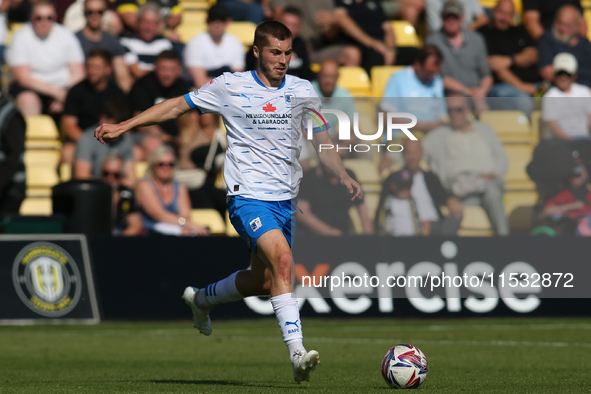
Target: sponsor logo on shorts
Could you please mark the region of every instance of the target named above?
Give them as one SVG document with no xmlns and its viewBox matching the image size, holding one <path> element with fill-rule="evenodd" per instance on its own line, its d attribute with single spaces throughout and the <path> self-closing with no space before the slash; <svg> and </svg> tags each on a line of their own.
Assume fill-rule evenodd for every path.
<svg viewBox="0 0 591 394">
<path fill-rule="evenodd" d="M 253 232 L 255 232 L 260 228 L 262 227 L 262 223 L 259 217 L 258 217 L 254 219 L 249 223 L 251 228 Z"/>
<path fill-rule="evenodd" d="M 54 244 L 47 242 L 35 242 L 22 249 L 14 260 L 12 273 L 14 286 L 19 297 L 28 308 L 41 315 L 48 317 L 58 317 L 66 315 L 77 305 L 81 295 L 81 276 L 74 260 L 65 250 Z"/>
</svg>

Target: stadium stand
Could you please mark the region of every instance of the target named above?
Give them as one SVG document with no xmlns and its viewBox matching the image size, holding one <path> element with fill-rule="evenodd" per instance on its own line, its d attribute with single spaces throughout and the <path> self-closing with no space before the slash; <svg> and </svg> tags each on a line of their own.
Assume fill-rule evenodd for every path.
<svg viewBox="0 0 591 394">
<path fill-rule="evenodd" d="M 520 144 L 503 145 L 506 153 L 508 161 L 508 170 L 505 179 L 505 191 L 532 191 L 535 187 L 534 183 L 532 182 L 526 172 L 526 167 L 531 161 L 534 148 L 532 145 Z"/>
<path fill-rule="evenodd" d="M 218 211 L 214 209 L 191 209 L 191 221 L 200 225 L 208 228 L 211 235 L 226 235 L 226 225 L 224 219 L 220 215 Z"/>
<path fill-rule="evenodd" d="M 21 205 L 19 213 L 22 215 L 41 216 L 48 216 L 52 215 L 52 199 L 48 197 L 35 198 L 27 197 Z"/>
<path fill-rule="evenodd" d="M 491 236 L 494 234 L 489 220 L 483 208 L 479 206 L 464 206 L 463 217 L 458 235 L 463 236 L 478 237 Z"/>
<path fill-rule="evenodd" d="M 405 67 L 403 66 L 373 66 L 370 72 L 371 74 L 372 91 L 374 97 L 382 97 L 384 91 L 387 83 L 393 73 L 400 71 Z"/>
<path fill-rule="evenodd" d="M 531 128 L 530 123 L 526 114 L 520 111 L 502 110 L 497 110 L 495 111 L 485 111 L 480 114 L 480 121 L 490 124 L 497 133 L 499 138 L 503 144 L 516 143 L 520 143 L 533 144 L 535 140 Z"/>
<path fill-rule="evenodd" d="M 381 189 L 381 179 L 377 170 L 377 168 L 373 161 L 362 159 L 344 159 L 344 166 L 355 173 L 357 180 L 361 185 L 364 193 L 370 193 L 372 192 L 379 193 Z"/>
<path fill-rule="evenodd" d="M 370 97 L 372 93 L 371 81 L 365 70 L 361 67 L 344 66 L 339 68 L 339 78 L 337 82 L 337 85 L 349 90 L 354 97 Z"/>
<path fill-rule="evenodd" d="M 414 27 L 408 22 L 404 21 L 395 20 L 391 22 L 391 24 L 395 35 L 397 47 L 421 47 L 422 43 Z"/>
</svg>

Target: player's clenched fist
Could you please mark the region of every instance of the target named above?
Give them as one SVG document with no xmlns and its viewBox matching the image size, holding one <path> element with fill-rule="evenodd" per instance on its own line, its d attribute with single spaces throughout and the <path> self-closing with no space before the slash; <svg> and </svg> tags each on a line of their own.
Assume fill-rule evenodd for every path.
<svg viewBox="0 0 591 394">
<path fill-rule="evenodd" d="M 95 138 L 102 143 L 112 140 L 116 139 L 126 131 L 119 125 L 115 124 L 103 124 L 96 128 L 95 133 Z"/>
</svg>

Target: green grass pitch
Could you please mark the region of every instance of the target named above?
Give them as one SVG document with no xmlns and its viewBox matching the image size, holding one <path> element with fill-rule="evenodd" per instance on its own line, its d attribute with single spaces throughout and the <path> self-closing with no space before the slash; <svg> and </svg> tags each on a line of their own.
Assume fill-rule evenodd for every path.
<svg viewBox="0 0 591 394">
<path fill-rule="evenodd" d="M 388 348 L 399 343 L 412 343 L 426 354 L 430 369 L 426 382 L 419 389 L 425 393 L 591 393 L 591 319 L 546 319 L 522 318 L 500 319 L 368 319 L 334 320 L 304 319 L 305 343 L 308 349 L 318 349 L 322 361 L 308 383 L 295 384 L 285 348 L 275 320 L 214 321 L 214 333 L 209 337 L 200 336 L 190 322 L 106 322 L 96 326 L 48 326 L 0 327 L 0 393 L 358 393 L 383 393 L 389 389 L 381 377 L 380 362 Z"/>
</svg>

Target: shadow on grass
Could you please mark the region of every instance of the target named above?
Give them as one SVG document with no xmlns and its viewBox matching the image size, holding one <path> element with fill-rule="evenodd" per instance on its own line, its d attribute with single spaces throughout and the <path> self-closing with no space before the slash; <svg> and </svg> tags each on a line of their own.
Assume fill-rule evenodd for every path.
<svg viewBox="0 0 591 394">
<path fill-rule="evenodd" d="M 147 382 L 159 384 L 176 384 L 199 385 L 229 386 L 255 387 L 276 388 L 292 388 L 303 387 L 296 385 L 279 383 L 275 384 L 264 382 L 247 382 L 243 381 L 223 380 L 188 380 L 168 379 L 163 380 L 148 380 Z"/>
</svg>

